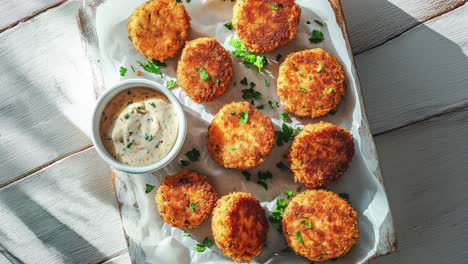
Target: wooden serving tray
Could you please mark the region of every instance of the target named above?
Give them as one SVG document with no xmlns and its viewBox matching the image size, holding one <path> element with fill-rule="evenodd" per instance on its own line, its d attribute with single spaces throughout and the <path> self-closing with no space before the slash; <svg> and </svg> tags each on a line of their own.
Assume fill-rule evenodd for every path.
<svg viewBox="0 0 468 264">
<path fill-rule="evenodd" d="M 135 240 L 141 232 L 140 218 L 143 213 L 134 195 L 136 191 L 141 192 L 141 190 L 135 190 L 135 186 L 131 183 L 131 179 L 136 176 L 112 169 L 112 180 L 114 185 L 123 227 L 128 247 L 129 253 L 132 263 L 146 263 L 147 259 L 141 245 L 141 241 Z M 93 76 L 94 88 L 96 99 L 105 89 L 103 75 L 100 64 L 100 59 L 97 35 L 95 26 L 96 18 L 96 8 L 106 0 L 84 0 L 77 14 L 78 25 L 80 30 L 83 47 L 90 61 Z M 368 260 L 390 253 L 396 250 L 396 239 L 391 213 L 382 225 L 379 236 L 379 243 L 376 251 Z M 340 0 L 329 0 L 335 14 L 336 20 L 341 30 L 346 43 L 349 56 L 353 58 L 345 21 Z M 361 139 L 372 143 L 369 148 L 368 153 L 376 160 L 378 160 L 377 154 L 368 125 L 366 115 L 363 108 L 363 125 L 365 129 L 361 129 L 359 132 Z M 362 103 L 363 99 L 358 86 L 358 99 Z M 376 177 L 383 183 L 379 168 Z"/>
</svg>

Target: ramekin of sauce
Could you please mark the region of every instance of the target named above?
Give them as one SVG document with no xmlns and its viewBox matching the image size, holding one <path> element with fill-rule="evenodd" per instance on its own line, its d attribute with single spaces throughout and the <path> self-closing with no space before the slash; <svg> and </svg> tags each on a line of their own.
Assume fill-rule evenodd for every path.
<svg viewBox="0 0 468 264">
<path fill-rule="evenodd" d="M 183 145 L 186 135 L 186 118 L 181 105 L 177 98 L 167 89 L 158 83 L 142 79 L 130 79 L 118 83 L 101 95 L 97 102 L 93 113 L 92 124 L 92 140 L 97 151 L 102 158 L 115 169 L 136 174 L 152 172 L 161 169 L 176 157 Z"/>
</svg>

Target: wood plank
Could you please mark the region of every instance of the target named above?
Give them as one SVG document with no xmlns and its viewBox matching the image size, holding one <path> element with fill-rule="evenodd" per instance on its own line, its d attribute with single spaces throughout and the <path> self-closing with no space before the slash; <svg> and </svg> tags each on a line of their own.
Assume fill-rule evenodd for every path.
<svg viewBox="0 0 468 264">
<path fill-rule="evenodd" d="M 91 73 L 89 63 L 82 49 L 75 17 L 79 3 L 71 1 L 49 10 L 30 20 L 0 34 L 0 82 L 3 86 L 0 90 L 0 114 L 2 118 L 0 129 L 0 187 L 19 176 L 47 162 L 55 159 L 91 143 L 87 135 L 89 130 L 89 120 L 95 99 L 91 79 Z"/>
<path fill-rule="evenodd" d="M 62 160 L 47 168 L 1 189 L 0 194 L 0 242 L 4 249 L 19 260 L 25 263 L 93 263 L 106 260 L 126 250 L 126 244 L 122 230 L 108 165 L 101 160 L 93 147 Z"/>
<path fill-rule="evenodd" d="M 0 17 L 2 18 L 0 21 L 0 32 L 6 28 L 7 28 L 26 18 L 30 17 L 39 12 L 64 1 L 65 0 L 37 0 L 33 1 L 3 1 L 0 10 Z"/>
<path fill-rule="evenodd" d="M 453 11 L 419 26 L 411 30 L 405 34 L 375 49 L 362 53 L 355 57 L 370 123 L 373 133 L 380 133 L 416 122 L 458 106 L 468 103 L 468 60 L 465 54 L 468 54 L 468 32 L 465 27 L 468 23 L 468 3 Z"/>
<path fill-rule="evenodd" d="M 468 133 L 468 106 L 456 112 L 448 114 L 377 137 L 376 141 L 381 160 L 382 169 L 394 216 L 395 225 L 399 242 L 399 246 L 397 252 L 377 260 L 374 263 L 465 263 L 468 258 L 468 252 L 466 248 L 466 242 L 468 238 L 468 208 L 466 204 L 468 197 L 468 183 L 466 179 L 468 168 L 468 149 L 465 144 Z"/>
<path fill-rule="evenodd" d="M 443 1 L 435 0 L 386 0 L 382 1 L 368 0 L 342 0 L 342 3 L 347 24 L 354 53 L 359 53 L 379 45 L 390 39 L 431 18 L 447 12 L 464 3 L 467 0 L 447 0 Z"/>
</svg>

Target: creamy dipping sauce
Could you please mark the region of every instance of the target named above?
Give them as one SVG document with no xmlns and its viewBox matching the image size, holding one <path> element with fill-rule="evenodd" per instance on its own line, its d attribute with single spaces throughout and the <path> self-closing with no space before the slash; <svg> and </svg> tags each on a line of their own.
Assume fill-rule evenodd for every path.
<svg viewBox="0 0 468 264">
<path fill-rule="evenodd" d="M 100 136 L 104 146 L 109 153 L 119 162 L 135 167 L 151 165 L 163 159 L 172 149 L 176 141 L 179 127 L 178 126 L 177 114 L 172 104 L 165 96 L 158 92 L 147 88 L 132 88 L 118 94 L 108 103 L 103 112 L 100 122 Z"/>
</svg>

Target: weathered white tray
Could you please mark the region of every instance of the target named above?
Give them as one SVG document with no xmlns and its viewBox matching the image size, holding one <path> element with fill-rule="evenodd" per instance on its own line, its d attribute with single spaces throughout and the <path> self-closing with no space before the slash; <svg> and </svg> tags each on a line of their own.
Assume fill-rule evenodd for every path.
<svg viewBox="0 0 468 264">
<path fill-rule="evenodd" d="M 189 129 L 186 143 L 178 158 L 164 170 L 149 175 L 133 175 L 113 170 L 113 179 L 123 225 L 132 263 L 198 263 L 217 260 L 219 263 L 230 262 L 214 247 L 202 253 L 187 250 L 207 236 L 211 236 L 208 219 L 200 227 L 190 231 L 193 238 L 181 237 L 182 231 L 165 225 L 158 214 L 154 199 L 154 193 L 144 194 L 145 183 L 157 185 L 162 178 L 181 169 L 177 164 L 185 152 L 196 146 L 202 153 L 200 162 L 189 167 L 207 175 L 220 196 L 235 190 L 252 192 L 261 201 L 263 206 L 271 210 L 276 197 L 288 189 L 297 190 L 290 174 L 277 171 L 274 165 L 287 150 L 289 144 L 273 151 L 265 163 L 253 171 L 270 169 L 275 176 L 268 192 L 254 182 L 246 182 L 238 171 L 224 169 L 216 165 L 204 151 L 206 130 L 211 118 L 224 103 L 241 100 L 239 84 L 234 88 L 232 83 L 227 93 L 214 103 L 196 107 L 180 90 L 173 91 L 186 107 Z M 339 181 L 330 187 L 332 191 L 349 193 L 351 202 L 358 212 L 361 236 L 357 244 L 347 256 L 339 259 L 334 263 L 364 263 L 376 257 L 393 252 L 396 248 L 396 240 L 391 213 L 386 196 L 374 143 L 368 125 L 343 14 L 339 0 L 320 0 L 326 2 L 331 17 L 322 18 L 328 21 L 328 34 L 333 34 L 333 26 L 339 33 L 338 39 L 331 50 L 345 66 L 347 78 L 347 91 L 346 100 L 340 106 L 336 115 L 315 120 L 307 119 L 293 119 L 293 125 L 325 120 L 349 129 L 355 138 L 356 154 L 350 169 Z M 104 0 L 84 0 L 77 16 L 83 45 L 92 67 L 96 97 L 100 95 L 115 77 L 109 75 L 109 66 L 104 65 L 102 55 L 103 47 L 99 47 L 98 31 L 96 27 L 96 10 Z M 261 262 L 276 263 L 290 263 L 307 262 L 291 253 L 281 251 L 285 246 L 283 239 L 271 228 L 264 251 L 255 261 Z M 235 75 L 234 80 L 240 80 L 244 74 L 250 76 L 249 70 L 244 69 L 239 59 L 233 58 Z M 275 89 L 274 80 L 278 65 L 269 65 L 268 71 L 271 85 L 270 89 Z M 278 127 L 278 110 L 264 112 L 273 119 L 274 124 Z M 166 73 L 174 78 L 175 60 L 171 60 Z M 284 57 L 295 48 L 289 45 L 279 49 Z M 204 34 L 199 31 L 190 35 L 190 39 Z M 272 59 L 280 52 L 276 51 L 266 55 Z M 298 0 L 299 5 L 308 5 L 307 0 Z M 309 12 L 302 16 L 315 15 Z M 209 3 L 215 0 L 201 0 Z M 115 34 L 123 33 L 118 29 Z M 226 16 L 225 21 L 231 19 Z M 192 24 L 195 19 L 192 15 Z"/>
</svg>

